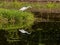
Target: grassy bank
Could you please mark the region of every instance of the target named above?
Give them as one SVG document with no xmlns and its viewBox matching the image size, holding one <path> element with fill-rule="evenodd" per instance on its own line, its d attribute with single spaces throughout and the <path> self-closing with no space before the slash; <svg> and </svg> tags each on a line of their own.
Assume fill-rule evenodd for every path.
<svg viewBox="0 0 60 45">
<path fill-rule="evenodd" d="M 44 4 L 36 2 L 32 3 L 26 2 L 0 2 L 0 8 L 4 8 L 11 9 L 19 9 L 24 6 L 33 6 L 31 7 L 39 9 L 44 8 L 49 8 L 47 9 L 54 8 L 60 8 L 60 2 L 59 4 L 57 3 L 47 2 L 49 3 Z"/>
</svg>

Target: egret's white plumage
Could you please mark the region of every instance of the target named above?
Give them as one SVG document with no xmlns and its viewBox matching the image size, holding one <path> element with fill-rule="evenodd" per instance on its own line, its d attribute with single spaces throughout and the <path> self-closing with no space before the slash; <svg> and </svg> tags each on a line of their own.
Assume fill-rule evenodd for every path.
<svg viewBox="0 0 60 45">
<path fill-rule="evenodd" d="M 19 29 L 20 32 L 23 33 L 32 34 L 28 32 L 23 29 Z"/>
<path fill-rule="evenodd" d="M 23 7 L 18 10 L 24 11 L 28 9 L 29 8 L 33 8 L 30 6 L 26 6 L 28 7 Z"/>
</svg>

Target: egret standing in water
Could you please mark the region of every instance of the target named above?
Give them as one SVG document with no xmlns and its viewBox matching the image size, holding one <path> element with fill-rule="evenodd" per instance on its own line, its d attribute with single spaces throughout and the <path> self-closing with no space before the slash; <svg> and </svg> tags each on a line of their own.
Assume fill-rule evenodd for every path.
<svg viewBox="0 0 60 45">
<path fill-rule="evenodd" d="M 28 32 L 23 29 L 19 29 L 19 30 L 21 33 L 32 34 Z"/>
<path fill-rule="evenodd" d="M 28 7 L 22 7 L 22 8 L 18 10 L 23 11 L 24 11 L 30 8 L 33 8 L 30 6 L 26 6 Z"/>
</svg>

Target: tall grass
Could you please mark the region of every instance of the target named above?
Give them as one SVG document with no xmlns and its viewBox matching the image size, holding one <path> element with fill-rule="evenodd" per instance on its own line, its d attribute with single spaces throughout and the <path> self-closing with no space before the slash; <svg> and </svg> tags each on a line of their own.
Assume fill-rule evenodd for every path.
<svg viewBox="0 0 60 45">
<path fill-rule="evenodd" d="M 51 2 L 44 4 L 39 3 L 37 2 L 33 3 L 25 2 L 0 2 L 0 8 L 4 8 L 11 9 L 19 9 L 24 6 L 33 6 L 31 7 L 39 9 L 44 8 L 49 8 L 47 9 L 54 8 L 60 8 L 60 4 L 53 3 Z"/>
</svg>

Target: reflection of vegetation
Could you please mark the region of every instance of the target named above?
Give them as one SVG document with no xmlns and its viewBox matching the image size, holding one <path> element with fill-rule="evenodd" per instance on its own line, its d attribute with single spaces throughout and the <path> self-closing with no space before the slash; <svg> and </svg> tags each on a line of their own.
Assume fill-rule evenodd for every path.
<svg viewBox="0 0 60 45">
<path fill-rule="evenodd" d="M 7 31 L 1 30 L 0 31 L 0 45 L 8 45 L 7 38 L 7 33 L 8 35 Z"/>
<path fill-rule="evenodd" d="M 60 33 L 60 22 L 40 22 L 34 25 L 34 29 L 37 29 L 37 31 L 36 31 L 37 32 L 37 31 L 39 31 L 38 33 L 39 33 L 39 35 L 40 37 L 39 37 L 39 43 L 45 44 L 45 45 L 51 45 L 52 44 L 52 45 L 55 45 L 56 44 L 56 45 L 59 45 L 60 44 L 59 42 L 60 38 L 59 38 L 60 36 L 59 36 L 60 34 L 59 33 Z M 36 39 L 38 39 L 36 38 Z M 40 28 L 40 29 L 39 29 Z M 41 30 L 42 29 L 42 30 Z M 40 31 L 39 31 L 40 30 Z M 37 35 L 37 34 L 36 34 Z"/>
</svg>

